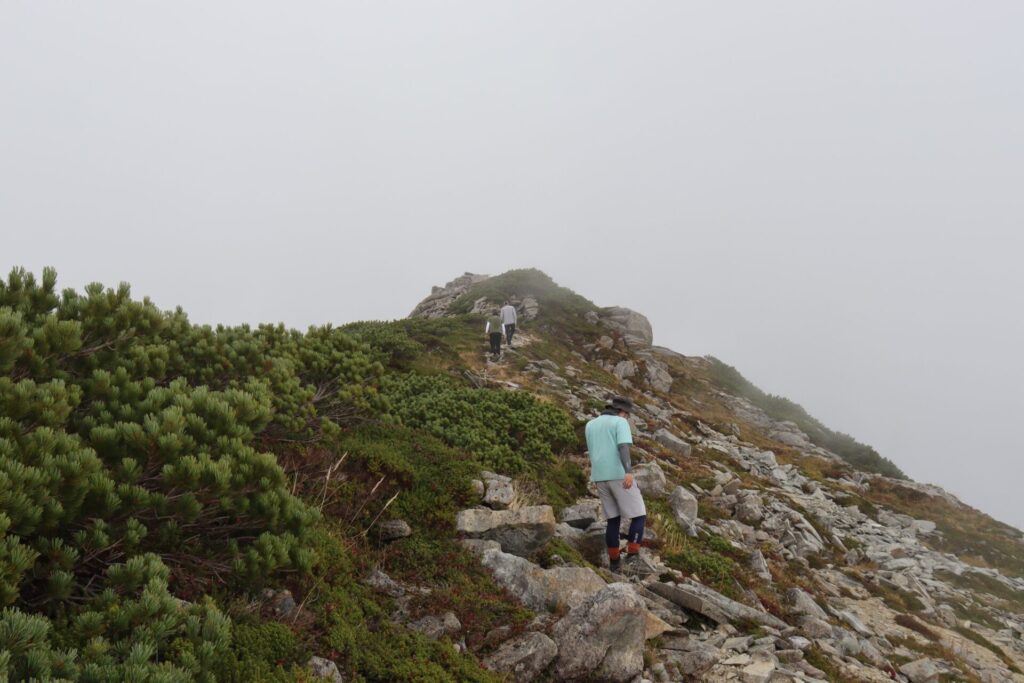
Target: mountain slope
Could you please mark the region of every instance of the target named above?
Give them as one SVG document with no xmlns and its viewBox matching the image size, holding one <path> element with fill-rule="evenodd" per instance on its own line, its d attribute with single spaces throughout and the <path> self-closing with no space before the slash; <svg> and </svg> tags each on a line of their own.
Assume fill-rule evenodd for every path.
<svg viewBox="0 0 1024 683">
<path fill-rule="evenodd" d="M 628 308 L 601 308 L 535 270 L 493 277 L 468 274 L 432 291 L 408 319 L 291 331 L 279 326 L 212 328 L 131 298 L 127 285 L 58 294 L 52 270 L 37 278 L 17 268 L 0 287 L 0 666 L 10 680 L 308 681 L 691 680 L 1024 680 L 1024 557 L 1020 532 L 972 510 L 939 488 L 856 469 L 842 456 L 887 472 L 868 448 L 837 436 L 794 407 L 762 393 L 715 359 L 688 357 L 656 346 L 648 320 Z M 636 401 L 637 479 L 649 505 L 644 578 L 613 575 L 606 568 L 603 520 L 588 487 L 582 425 L 615 393 Z M 514 348 L 490 359 L 483 334 L 483 314 L 507 299 L 517 305 L 521 323 Z"/>
<path fill-rule="evenodd" d="M 483 385 L 524 388 L 570 410 L 582 422 L 611 394 L 629 395 L 639 407 L 634 423 L 643 460 L 660 466 L 672 484 L 684 484 L 697 494 L 701 515 L 698 538 L 673 547 L 670 508 L 655 500 L 654 528 L 665 544 L 660 551 L 668 566 L 709 579 L 716 574 L 707 558 L 733 559 L 731 568 L 709 583 L 723 592 L 746 596 L 783 615 L 786 611 L 784 586 L 796 583 L 840 613 L 853 613 L 872 625 L 871 635 L 891 638 L 882 646 L 872 646 L 894 664 L 911 656 L 911 645 L 926 631 L 931 641 L 917 643 L 916 653 L 955 650 L 982 642 L 1001 654 L 998 662 L 947 661 L 968 676 L 1004 681 L 1020 667 L 1021 614 L 1024 604 L 1024 547 L 1020 532 L 970 508 L 937 487 L 908 482 L 894 465 L 853 439 L 832 433 L 804 412 L 784 403 L 783 416 L 799 414 L 820 436 L 812 440 L 794 421 L 776 419 L 769 411 L 785 399 L 768 397 L 714 358 L 691 358 L 654 345 L 649 323 L 641 315 L 622 309 L 601 309 L 554 286 L 546 276 L 535 271 L 518 271 L 494 278 L 464 277 L 435 292 L 433 300 L 451 301 L 444 312 L 435 307 L 430 315 L 483 311 L 509 298 L 530 311 L 520 329 L 531 336 L 497 362 L 489 362 L 482 353 L 482 338 L 476 354 L 463 354 L 463 374 L 474 374 Z M 752 575 L 746 561 L 757 548 L 764 554 L 772 577 L 767 585 Z M 857 463 L 900 476 L 896 478 L 859 470 L 821 443 L 838 444 Z"/>
</svg>

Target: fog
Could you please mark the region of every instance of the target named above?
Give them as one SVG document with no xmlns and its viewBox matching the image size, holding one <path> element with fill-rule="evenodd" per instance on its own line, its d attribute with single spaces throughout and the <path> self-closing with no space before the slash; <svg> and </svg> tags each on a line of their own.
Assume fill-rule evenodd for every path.
<svg viewBox="0 0 1024 683">
<path fill-rule="evenodd" d="M 467 271 L 494 273 L 533 265 L 601 305 L 625 304 L 650 316 L 657 343 L 688 354 L 712 354 L 736 366 L 763 389 L 794 399 L 827 424 L 871 444 L 916 479 L 937 483 L 1004 521 L 1024 526 L 1018 488 L 1024 474 L 1018 421 L 1024 409 L 1022 230 L 1024 226 L 1024 4 L 1018 2 L 778 3 L 582 2 L 107 3 L 7 2 L 0 5 L 0 268 L 57 266 L 62 286 L 126 281 L 164 307 L 183 306 L 197 322 L 283 321 L 292 325 L 404 316 L 434 286 Z"/>
</svg>

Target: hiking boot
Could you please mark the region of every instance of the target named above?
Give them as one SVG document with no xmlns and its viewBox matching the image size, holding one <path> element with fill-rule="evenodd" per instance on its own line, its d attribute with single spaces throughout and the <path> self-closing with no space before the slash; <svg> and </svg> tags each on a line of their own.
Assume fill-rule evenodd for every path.
<svg viewBox="0 0 1024 683">
<path fill-rule="evenodd" d="M 613 573 L 621 573 L 622 567 L 622 561 L 621 557 L 619 558 L 609 559 L 609 570 Z"/>
</svg>

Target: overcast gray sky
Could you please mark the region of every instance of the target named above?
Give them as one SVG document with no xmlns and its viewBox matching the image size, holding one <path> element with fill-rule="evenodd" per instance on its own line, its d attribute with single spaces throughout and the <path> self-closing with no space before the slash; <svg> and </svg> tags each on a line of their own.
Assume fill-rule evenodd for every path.
<svg viewBox="0 0 1024 683">
<path fill-rule="evenodd" d="M 434 2 L 8 2 L 0 3 L 0 268 L 57 266 L 64 286 L 125 280 L 166 308 L 180 304 L 199 322 L 284 321 L 292 325 L 404 316 L 429 290 L 459 274 L 535 265 L 601 305 L 630 305 L 651 317 L 657 342 L 688 354 L 711 353 L 736 366 L 764 389 L 795 399 L 828 424 L 872 444 L 916 479 L 938 483 L 1003 520 L 1024 526 L 1021 498 L 1024 268 L 1024 3 L 1018 2 Z"/>
</svg>

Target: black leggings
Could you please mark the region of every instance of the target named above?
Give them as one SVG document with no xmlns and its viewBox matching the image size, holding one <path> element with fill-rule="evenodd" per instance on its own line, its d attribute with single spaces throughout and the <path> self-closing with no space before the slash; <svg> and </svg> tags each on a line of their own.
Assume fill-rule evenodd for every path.
<svg viewBox="0 0 1024 683">
<path fill-rule="evenodd" d="M 514 334 L 516 330 L 516 324 L 505 324 L 506 341 L 508 345 L 511 345 Z"/>
<path fill-rule="evenodd" d="M 620 531 L 621 517 L 615 517 L 607 520 L 606 535 L 606 545 L 610 548 L 619 548 L 619 535 Z M 646 516 L 642 515 L 631 520 L 627 538 L 627 542 L 640 544 L 642 541 Z"/>
<path fill-rule="evenodd" d="M 502 335 L 501 332 L 493 332 L 489 334 L 490 348 L 492 354 L 497 355 L 500 353 Z"/>
</svg>

